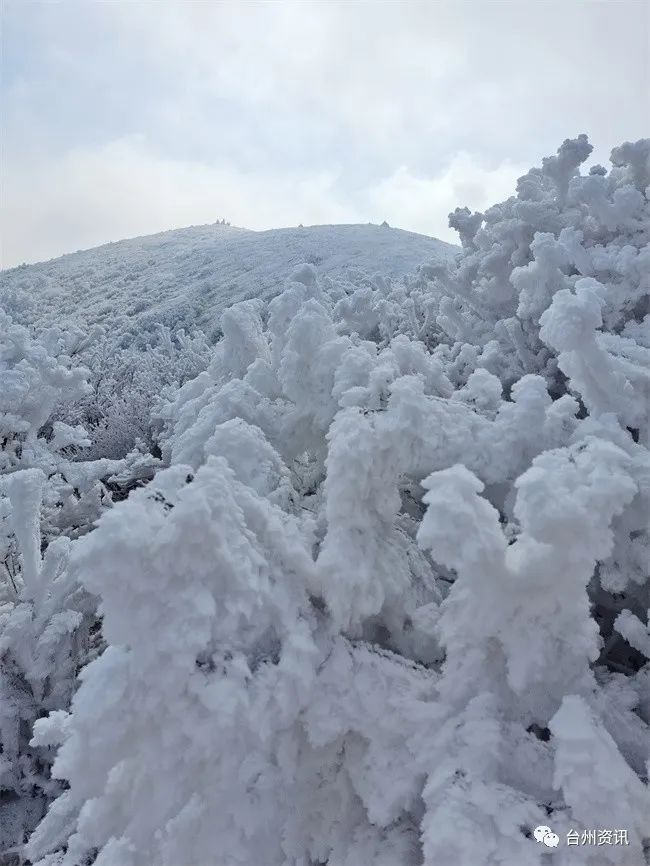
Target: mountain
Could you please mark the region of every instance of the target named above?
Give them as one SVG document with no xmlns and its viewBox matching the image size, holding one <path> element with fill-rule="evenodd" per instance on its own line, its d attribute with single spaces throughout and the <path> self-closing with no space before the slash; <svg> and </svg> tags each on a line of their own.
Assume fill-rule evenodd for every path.
<svg viewBox="0 0 650 866">
<path fill-rule="evenodd" d="M 453 255 L 458 248 L 433 238 L 384 226 L 369 225 L 318 226 L 258 232 L 216 224 L 175 230 L 109 244 L 94 249 L 72 253 L 44 263 L 25 265 L 3 272 L 0 281 L 0 301 L 19 324 L 48 326 L 70 321 L 85 328 L 98 324 L 123 335 L 123 343 L 142 342 L 157 324 L 203 330 L 209 333 L 216 328 L 221 311 L 234 302 L 256 297 L 268 299 L 281 291 L 295 268 L 305 263 L 315 265 L 320 275 L 343 278 L 356 271 L 399 277 L 411 272 L 424 261 Z"/>
</svg>

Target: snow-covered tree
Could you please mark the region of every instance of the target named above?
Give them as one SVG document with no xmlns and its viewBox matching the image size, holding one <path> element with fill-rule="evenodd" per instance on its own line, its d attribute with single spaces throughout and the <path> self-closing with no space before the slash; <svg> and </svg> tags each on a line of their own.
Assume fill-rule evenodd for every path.
<svg viewBox="0 0 650 866">
<path fill-rule="evenodd" d="M 0 310 L 0 603 L 0 851 L 22 842 L 42 816 L 49 801 L 62 791 L 62 785 L 49 777 L 53 751 L 30 745 L 34 720 L 50 712 L 69 708 L 79 670 L 101 646 L 95 602 L 79 581 L 71 577 L 67 565 L 72 540 L 88 532 L 99 515 L 112 504 L 111 488 L 117 492 L 147 472 L 157 461 L 136 451 L 123 460 L 83 460 L 91 443 L 84 428 L 60 420 L 75 402 L 90 396 L 89 370 L 75 363 L 76 355 L 88 348 L 96 334 L 85 335 L 77 329 L 48 329 L 36 339 Z"/>
</svg>

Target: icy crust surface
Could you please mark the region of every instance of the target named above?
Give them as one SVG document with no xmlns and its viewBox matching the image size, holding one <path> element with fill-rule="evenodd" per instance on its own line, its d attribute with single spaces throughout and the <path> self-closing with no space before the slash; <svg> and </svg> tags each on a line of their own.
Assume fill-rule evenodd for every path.
<svg viewBox="0 0 650 866">
<path fill-rule="evenodd" d="M 463 249 L 431 248 L 411 275 L 396 276 L 377 253 L 378 266 L 333 277 L 320 262 L 293 262 L 272 294 L 266 287 L 221 311 L 216 342 L 185 320 L 164 322 L 140 344 L 122 348 L 141 378 L 124 388 L 102 347 L 107 335 L 73 325 L 25 327 L 27 312 L 0 320 L 0 422 L 3 445 L 0 487 L 0 767 L 2 844 L 37 866 L 448 866 L 576 866 L 639 866 L 650 861 L 649 409 L 650 405 L 650 140 L 624 144 L 612 152 L 610 168 L 581 169 L 592 148 L 581 135 L 520 179 L 514 196 L 478 215 L 461 208 L 450 215 Z M 148 413 L 134 425 L 136 393 L 148 395 Z M 589 832 L 612 831 L 607 842 L 590 844 Z M 127 413 L 130 425 L 119 440 L 117 420 Z"/>
</svg>

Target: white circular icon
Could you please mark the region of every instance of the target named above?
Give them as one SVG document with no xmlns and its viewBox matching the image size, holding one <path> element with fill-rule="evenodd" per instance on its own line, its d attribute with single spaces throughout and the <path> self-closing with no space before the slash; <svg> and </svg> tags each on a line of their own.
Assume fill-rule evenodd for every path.
<svg viewBox="0 0 650 866">
<path fill-rule="evenodd" d="M 559 836 L 552 831 L 548 826 L 542 825 L 536 827 L 533 834 L 536 841 L 541 842 L 548 847 L 557 847 L 559 843 Z"/>
</svg>

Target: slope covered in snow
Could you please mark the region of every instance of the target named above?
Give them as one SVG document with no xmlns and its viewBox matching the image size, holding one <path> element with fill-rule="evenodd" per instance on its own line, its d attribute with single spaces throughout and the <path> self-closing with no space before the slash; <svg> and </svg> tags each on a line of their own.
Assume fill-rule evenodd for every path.
<svg viewBox="0 0 650 866">
<path fill-rule="evenodd" d="M 216 224 L 171 231 L 109 244 L 98 248 L 74 253 L 47 262 L 14 268 L 0 275 L 0 302 L 20 324 L 54 325 L 66 320 L 85 327 L 99 324 L 123 336 L 123 345 L 133 340 L 141 345 L 160 323 L 171 328 L 201 329 L 209 335 L 218 324 L 219 314 L 232 303 L 251 298 L 269 299 L 283 289 L 293 270 L 304 263 L 313 264 L 324 277 L 343 278 L 356 272 L 377 273 L 395 277 L 410 273 L 423 262 L 453 254 L 458 248 L 436 239 L 385 226 L 367 225 L 318 226 L 257 232 Z"/>
</svg>

